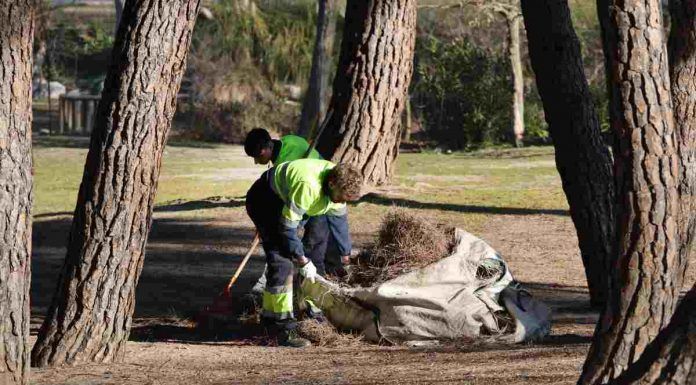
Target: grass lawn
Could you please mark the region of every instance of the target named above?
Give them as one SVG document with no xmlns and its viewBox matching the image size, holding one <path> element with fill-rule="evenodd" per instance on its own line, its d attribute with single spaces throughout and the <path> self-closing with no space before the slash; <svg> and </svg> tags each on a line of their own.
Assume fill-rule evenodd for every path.
<svg viewBox="0 0 696 385">
<path fill-rule="evenodd" d="M 409 153 L 401 155 L 398 160 L 397 174 L 389 187 L 376 189 L 376 194 L 385 193 L 413 202 L 410 206 L 430 207 L 434 205 L 461 206 L 456 218 L 448 218 L 466 223 L 479 217 L 478 211 L 516 209 L 545 210 L 566 210 L 567 206 L 553 160 L 553 149 L 549 147 L 534 147 L 522 149 L 489 150 L 470 153 L 441 154 L 433 153 Z M 174 142 L 166 148 L 157 195 L 157 205 L 165 205 L 174 201 L 194 201 L 217 196 L 242 198 L 251 183 L 264 169 L 245 156 L 240 146 Z M 35 185 L 35 215 L 73 211 L 86 155 L 87 138 L 52 138 L 42 137 L 37 140 L 34 151 Z M 358 203 L 352 214 L 360 217 L 364 214 L 371 215 L 385 208 L 383 204 L 373 204 L 369 201 Z M 182 216 L 203 214 L 187 212 Z"/>
</svg>

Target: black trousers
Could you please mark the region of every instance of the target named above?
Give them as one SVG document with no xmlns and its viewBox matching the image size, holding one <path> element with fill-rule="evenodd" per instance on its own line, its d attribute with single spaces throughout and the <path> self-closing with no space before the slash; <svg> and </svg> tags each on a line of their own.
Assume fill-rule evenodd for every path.
<svg viewBox="0 0 696 385">
<path fill-rule="evenodd" d="M 263 317 L 276 322 L 290 320 L 294 318 L 292 310 L 292 294 L 294 266 L 284 249 L 282 237 L 279 230 L 281 225 L 280 220 L 284 203 L 273 191 L 268 180 L 267 171 L 252 186 L 247 193 L 246 200 L 246 207 L 247 213 L 254 223 L 260 235 L 267 262 L 266 279 L 266 288 L 263 294 Z M 329 232 L 328 223 L 325 216 L 311 217 L 306 221 L 303 242 L 305 249 L 306 255 L 316 266 L 319 273 L 324 275 L 324 256 L 326 252 Z"/>
</svg>

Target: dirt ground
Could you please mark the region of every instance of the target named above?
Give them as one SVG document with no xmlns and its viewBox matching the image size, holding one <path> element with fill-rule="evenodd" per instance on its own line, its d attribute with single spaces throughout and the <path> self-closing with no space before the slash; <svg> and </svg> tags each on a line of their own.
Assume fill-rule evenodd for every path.
<svg viewBox="0 0 696 385">
<path fill-rule="evenodd" d="M 299 350 L 269 346 L 246 328 L 230 330 L 222 335 L 203 335 L 191 327 L 193 318 L 217 295 L 239 263 L 253 237 L 251 223 L 244 214 L 242 196 L 174 201 L 157 206 L 143 271 L 138 285 L 134 325 L 123 363 L 32 370 L 31 384 L 272 384 L 411 384 L 422 383 L 495 384 L 574 384 L 581 370 L 598 314 L 588 307 L 584 275 L 572 221 L 565 210 L 516 207 L 491 208 L 455 202 L 422 204 L 414 209 L 453 222 L 484 239 L 506 259 L 514 276 L 536 296 L 550 305 L 554 311 L 551 337 L 541 343 L 516 345 L 456 342 L 435 347 L 419 348 L 379 346 L 363 343 L 348 347 L 315 347 Z M 70 225 L 70 215 L 62 208 L 54 213 L 46 212 L 36 215 L 33 234 L 32 319 L 32 343 L 55 288 L 57 274 L 65 256 L 65 246 Z M 363 247 L 373 238 L 381 212 L 394 204 L 407 205 L 414 202 L 393 191 L 369 198 L 355 208 L 351 228 L 356 246 Z M 255 255 L 232 292 L 235 299 L 247 292 L 263 269 L 263 257 Z M 474 179 L 460 182 L 459 189 L 473 188 Z M 692 268 L 688 275 L 687 286 L 694 283 L 696 276 Z M 401 185 L 401 189 L 420 189 L 424 187 Z M 443 197 L 458 190 L 440 190 Z"/>
<path fill-rule="evenodd" d="M 524 383 L 570 384 L 575 382 L 587 350 L 597 314 L 586 306 L 587 294 L 570 217 L 555 215 L 492 215 L 479 233 L 507 259 L 515 276 L 554 308 L 554 324 L 551 337 L 543 343 L 531 345 L 451 344 L 433 348 L 386 347 L 364 344 L 346 349 L 313 347 L 301 350 L 255 345 L 254 340 L 233 335 L 228 338 L 202 338 L 180 321 L 206 305 L 225 281 L 218 271 L 236 263 L 253 236 L 247 224 L 228 222 L 172 222 L 159 215 L 154 224 L 146 263 L 138 290 L 135 328 L 123 363 L 69 368 L 32 370 L 31 384 L 131 384 L 344 383 L 348 384 L 427 383 L 511 384 Z M 68 217 L 60 217 L 38 222 L 35 231 L 36 249 L 34 303 L 35 314 L 45 312 L 53 287 L 40 284 L 55 274 L 64 255 L 53 234 L 67 234 Z M 260 272 L 261 258 L 256 257 L 236 292 L 244 292 Z M 198 254 L 195 260 L 186 257 L 191 251 Z M 234 240 L 220 244 L 221 239 Z M 231 231 L 238 236 L 229 237 Z"/>
</svg>

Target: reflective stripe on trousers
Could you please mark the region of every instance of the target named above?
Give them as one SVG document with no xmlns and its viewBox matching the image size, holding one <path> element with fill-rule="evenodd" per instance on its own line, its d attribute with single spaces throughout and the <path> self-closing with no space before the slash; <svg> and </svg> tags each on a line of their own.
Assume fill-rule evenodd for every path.
<svg viewBox="0 0 696 385">
<path fill-rule="evenodd" d="M 293 318 L 293 295 L 292 284 L 288 287 L 284 286 L 278 287 L 268 287 L 263 291 L 262 308 L 262 317 L 278 321 Z"/>
</svg>

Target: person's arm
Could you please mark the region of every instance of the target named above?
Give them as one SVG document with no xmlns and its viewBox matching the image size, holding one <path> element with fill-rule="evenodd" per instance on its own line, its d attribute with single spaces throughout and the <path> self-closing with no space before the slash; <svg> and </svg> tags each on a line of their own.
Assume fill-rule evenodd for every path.
<svg viewBox="0 0 696 385">
<path fill-rule="evenodd" d="M 289 257 L 301 264 L 305 254 L 303 245 L 297 233 L 299 224 L 307 210 L 307 208 L 311 206 L 312 192 L 306 185 L 300 185 L 290 191 L 288 195 L 287 201 L 282 211 L 280 221 L 280 231 L 284 250 Z"/>
<path fill-rule="evenodd" d="M 349 264 L 349 259 L 352 249 L 352 242 L 349 229 L 348 221 L 347 208 L 345 204 L 343 204 L 327 213 L 327 219 L 330 233 L 331 233 L 336 241 L 338 250 L 342 258 L 342 262 L 344 265 Z"/>
</svg>

